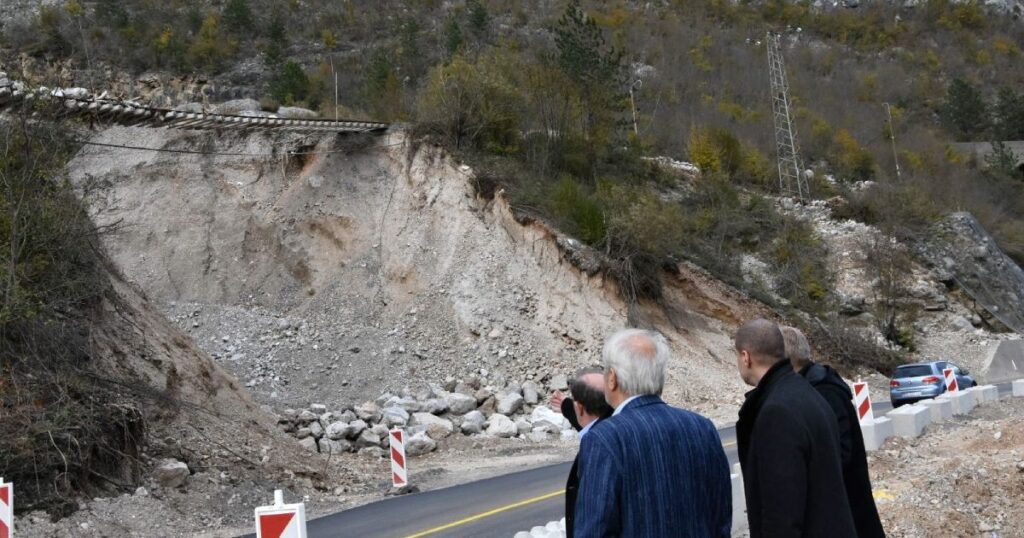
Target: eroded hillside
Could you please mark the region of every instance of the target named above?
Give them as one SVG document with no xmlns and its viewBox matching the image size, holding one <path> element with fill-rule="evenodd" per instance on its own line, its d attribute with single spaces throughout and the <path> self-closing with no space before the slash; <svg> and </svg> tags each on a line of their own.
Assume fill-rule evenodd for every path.
<svg viewBox="0 0 1024 538">
<path fill-rule="evenodd" d="M 94 216 L 99 223 L 119 223 L 120 231 L 106 243 L 116 263 L 209 351 L 253 389 L 259 400 L 277 407 L 305 406 L 312 401 L 342 406 L 407 386 L 475 375 L 500 389 L 506 382 L 539 381 L 597 361 L 604 336 L 628 323 L 630 312 L 611 281 L 579 269 L 587 250 L 539 223 L 517 223 L 501 195 L 489 201 L 475 195 L 472 171 L 451 161 L 437 148 L 417 145 L 400 132 L 372 140 L 302 139 L 264 135 L 238 136 L 115 128 L 99 133 L 94 142 L 209 153 L 205 155 L 86 147 L 70 165 L 75 182 L 95 187 Z M 683 266 L 669 284 L 669 308 L 639 305 L 632 320 L 664 330 L 677 350 L 668 395 L 672 400 L 727 419 L 743 390 L 733 370 L 729 332 L 738 320 L 762 313 L 760 307 L 699 271 Z"/>
</svg>

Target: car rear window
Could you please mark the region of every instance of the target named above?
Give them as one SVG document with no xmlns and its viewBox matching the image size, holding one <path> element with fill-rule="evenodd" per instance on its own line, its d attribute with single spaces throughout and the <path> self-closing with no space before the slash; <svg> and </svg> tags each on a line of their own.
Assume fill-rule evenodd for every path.
<svg viewBox="0 0 1024 538">
<path fill-rule="evenodd" d="M 913 377 L 918 377 L 931 375 L 933 373 L 930 366 L 926 365 L 912 365 L 910 366 L 902 366 L 898 368 L 894 377 L 900 378 Z"/>
</svg>

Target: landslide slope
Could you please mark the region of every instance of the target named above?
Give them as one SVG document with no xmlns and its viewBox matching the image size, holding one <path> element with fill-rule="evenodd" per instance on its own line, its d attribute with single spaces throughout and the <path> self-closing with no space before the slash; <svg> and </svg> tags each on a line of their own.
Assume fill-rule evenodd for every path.
<svg viewBox="0 0 1024 538">
<path fill-rule="evenodd" d="M 500 388 L 507 382 L 545 379 L 599 361 L 602 340 L 614 330 L 635 323 L 665 332 L 676 351 L 666 397 L 725 420 L 732 417 L 743 389 L 733 370 L 730 333 L 740 319 L 766 314 L 764 308 L 691 266 L 681 265 L 669 278 L 663 304 L 625 305 L 615 284 L 593 269 L 595 254 L 541 223 L 516 219 L 501 193 L 489 200 L 477 196 L 473 172 L 435 147 L 418 144 L 401 130 L 377 138 L 308 137 L 280 134 L 232 134 L 116 128 L 102 131 L 79 153 L 69 166 L 75 183 L 95 194 L 90 205 L 94 220 L 101 224 L 119 223 L 120 230 L 105 243 L 115 263 L 208 351 L 252 389 L 258 400 L 276 407 L 303 406 L 315 402 L 341 406 L 413 385 L 475 375 Z M 109 146 L 131 146 L 164 151 L 149 151 Z"/>
</svg>

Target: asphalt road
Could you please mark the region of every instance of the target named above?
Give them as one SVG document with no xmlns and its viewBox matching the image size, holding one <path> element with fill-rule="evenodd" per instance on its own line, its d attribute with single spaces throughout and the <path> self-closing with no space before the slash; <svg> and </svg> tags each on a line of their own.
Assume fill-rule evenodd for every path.
<svg viewBox="0 0 1024 538">
<path fill-rule="evenodd" d="M 354 536 L 369 538 L 477 538 L 490 537 L 509 538 L 517 532 L 561 518 L 565 512 L 563 492 L 571 461 L 522 471 L 451 487 L 387 499 L 318 518 L 308 522 L 308 538 L 336 538 Z M 735 425 L 728 425 L 719 430 L 730 465 L 737 462 Z M 872 405 L 876 416 L 883 416 L 893 408 L 887 400 Z M 996 384 L 1002 397 L 1011 391 L 1010 382 Z"/>
</svg>

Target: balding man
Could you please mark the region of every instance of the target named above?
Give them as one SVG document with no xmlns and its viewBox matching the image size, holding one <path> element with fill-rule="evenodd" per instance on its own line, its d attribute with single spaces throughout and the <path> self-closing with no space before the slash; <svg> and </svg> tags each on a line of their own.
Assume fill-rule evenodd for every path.
<svg viewBox="0 0 1024 538">
<path fill-rule="evenodd" d="M 611 416 L 613 409 L 606 401 L 604 393 L 604 382 L 603 369 L 591 367 L 581 370 L 577 376 L 570 384 L 570 392 L 572 397 L 564 399 L 573 407 L 572 414 L 580 427 L 579 432 L 580 439 L 585 438 L 591 428 L 603 420 Z M 565 500 L 566 537 L 571 538 L 575 537 L 575 508 L 579 483 L 578 472 L 579 455 L 577 455 L 569 474 L 566 487 Z"/>
<path fill-rule="evenodd" d="M 605 398 L 615 410 L 612 417 L 597 424 L 582 438 L 579 459 L 579 488 L 576 506 L 575 535 L 580 538 L 603 537 L 663 537 L 725 538 L 731 535 L 731 484 L 728 463 L 717 431 L 711 421 L 697 414 L 668 406 L 661 398 L 670 351 L 664 337 L 654 332 L 633 329 L 619 332 L 608 339 L 603 350 Z"/>
<path fill-rule="evenodd" d="M 735 344 L 739 371 L 744 382 L 757 388 L 747 393 L 736 427 L 738 451 L 742 470 L 751 538 L 770 537 L 805 537 L 856 538 L 856 533 L 842 477 L 838 432 L 835 419 L 827 403 L 806 381 L 795 373 L 786 360 L 783 335 L 775 323 L 759 318 L 746 324 L 737 331 Z"/>
<path fill-rule="evenodd" d="M 864 442 L 856 411 L 852 403 L 852 393 L 848 385 L 834 369 L 812 361 L 810 346 L 802 332 L 792 327 L 780 327 L 784 340 L 786 356 L 794 370 L 806 380 L 827 402 L 835 417 L 839 433 L 843 479 L 858 538 L 879 538 L 885 535 L 873 497 Z"/>
</svg>

